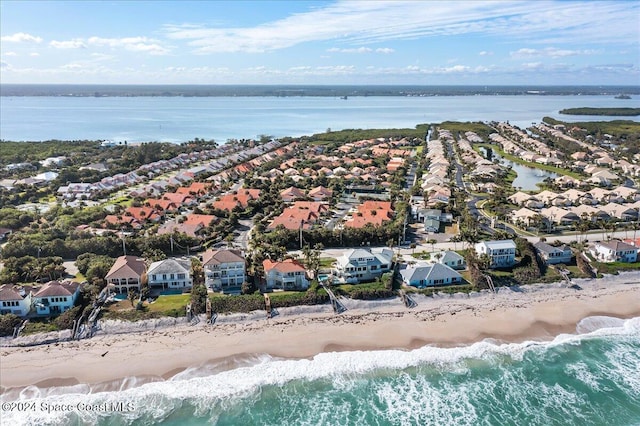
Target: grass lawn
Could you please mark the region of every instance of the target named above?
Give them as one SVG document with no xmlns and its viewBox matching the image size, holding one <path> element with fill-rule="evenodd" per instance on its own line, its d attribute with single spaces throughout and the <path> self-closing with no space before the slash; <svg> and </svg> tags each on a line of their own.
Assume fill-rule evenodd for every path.
<svg viewBox="0 0 640 426">
<path fill-rule="evenodd" d="M 189 303 L 190 298 L 190 294 L 182 294 L 178 295 L 162 295 L 157 298 L 153 303 L 147 305 L 149 311 L 154 312 L 159 312 L 164 313 L 170 311 L 176 310 L 184 312 L 187 304 Z"/>
<path fill-rule="evenodd" d="M 597 268 L 599 274 L 616 274 L 623 271 L 640 270 L 640 262 L 629 263 L 623 262 L 616 262 L 608 263 L 594 262 L 593 266 Z"/>
<path fill-rule="evenodd" d="M 129 197 L 123 196 L 115 199 L 110 202 L 113 204 L 117 204 L 123 207 L 129 207 L 132 205 L 133 201 L 134 200 Z"/>
</svg>

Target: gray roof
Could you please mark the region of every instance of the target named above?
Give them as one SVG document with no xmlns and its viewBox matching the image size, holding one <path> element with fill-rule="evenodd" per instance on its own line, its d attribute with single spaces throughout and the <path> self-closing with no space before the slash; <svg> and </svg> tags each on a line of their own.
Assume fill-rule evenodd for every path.
<svg viewBox="0 0 640 426">
<path fill-rule="evenodd" d="M 456 252 L 451 250 L 446 250 L 448 251 L 442 251 L 437 253 L 433 253 L 431 254 L 431 258 L 432 260 L 436 260 L 436 259 L 435 255 L 440 254 L 443 256 L 437 261 L 440 263 L 453 262 L 451 261 L 456 262 L 460 260 L 464 261 L 465 260 L 463 256 Z"/>
<path fill-rule="evenodd" d="M 544 242 L 541 241 L 534 244 L 535 248 L 540 251 L 548 254 L 558 252 L 558 251 L 563 252 L 568 249 L 568 246 L 564 245 L 563 245 L 559 247 L 552 246 Z"/>
<path fill-rule="evenodd" d="M 188 262 L 184 261 L 179 261 L 175 259 L 166 259 L 160 261 L 154 262 L 151 264 L 147 273 L 148 275 L 159 274 L 182 273 L 189 274 L 190 265 L 187 265 Z"/>
<path fill-rule="evenodd" d="M 491 241 L 482 241 L 477 244 L 483 244 L 485 245 L 492 250 L 509 249 L 515 249 L 516 245 L 514 241 L 512 240 L 493 240 Z"/>
<path fill-rule="evenodd" d="M 419 264 L 413 267 L 409 267 L 401 271 L 400 271 L 403 281 L 411 282 L 413 281 L 443 279 L 462 276 L 460 274 L 448 266 L 438 263 L 434 264 Z"/>
</svg>

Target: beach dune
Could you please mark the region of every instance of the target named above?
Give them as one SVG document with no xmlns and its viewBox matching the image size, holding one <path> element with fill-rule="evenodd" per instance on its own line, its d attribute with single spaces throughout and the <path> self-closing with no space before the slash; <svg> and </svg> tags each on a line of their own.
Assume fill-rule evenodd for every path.
<svg viewBox="0 0 640 426">
<path fill-rule="evenodd" d="M 640 316 L 640 273 L 635 272 L 597 279 L 580 281 L 581 291 L 559 285 L 525 286 L 519 289 L 502 289 L 496 294 L 484 294 L 473 297 L 463 296 L 417 297 L 418 307 L 409 310 L 396 299 L 376 303 L 359 302 L 342 314 L 336 315 L 327 307 L 293 311 L 281 310 L 281 315 L 269 319 L 259 316 L 233 321 L 220 321 L 215 325 L 180 325 L 139 332 L 98 335 L 90 339 L 24 347 L 4 346 L 0 349 L 0 384 L 3 394 L 17 388 L 33 385 L 40 387 L 67 386 L 80 383 L 95 385 L 102 383 L 120 387 L 127 378 L 136 377 L 138 383 L 154 380 L 164 380 L 189 367 L 197 367 L 213 362 L 223 366 L 225 361 L 261 354 L 289 358 L 307 358 L 323 352 L 364 350 L 411 349 L 426 345 L 449 346 L 465 345 L 489 338 L 504 342 L 520 342 L 528 340 L 550 340 L 562 333 L 575 333 L 577 323 L 585 317 L 602 315 L 623 318 Z M 235 364 L 228 361 L 229 369 Z"/>
</svg>

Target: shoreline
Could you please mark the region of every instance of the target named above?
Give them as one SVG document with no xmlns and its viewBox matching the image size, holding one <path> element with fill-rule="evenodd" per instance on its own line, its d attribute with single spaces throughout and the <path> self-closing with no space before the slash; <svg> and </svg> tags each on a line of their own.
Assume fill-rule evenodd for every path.
<svg viewBox="0 0 640 426">
<path fill-rule="evenodd" d="M 266 355 L 274 358 L 307 359 L 326 352 L 385 350 L 410 350 L 429 345 L 440 347 L 459 347 L 490 339 L 498 343 L 520 343 L 526 341 L 549 341 L 561 334 L 576 334 L 576 325 L 584 318 L 592 316 L 611 316 L 625 319 L 640 316 L 640 273 L 634 272 L 580 282 L 581 291 L 555 285 L 530 285 L 517 289 L 503 288 L 496 294 L 482 294 L 475 297 L 418 297 L 416 309 L 407 309 L 396 299 L 374 302 L 353 302 L 354 307 L 337 316 L 329 309 L 306 312 L 302 309 L 282 312 L 280 316 L 270 319 L 247 317 L 214 325 L 179 325 L 145 331 L 98 335 L 90 339 L 63 342 L 27 347 L 0 347 L 0 393 L 4 397 L 17 397 L 21 389 L 30 386 L 49 389 L 82 387 L 83 392 L 121 390 L 148 382 L 175 379 L 201 370 L 208 375 L 257 362 Z"/>
</svg>

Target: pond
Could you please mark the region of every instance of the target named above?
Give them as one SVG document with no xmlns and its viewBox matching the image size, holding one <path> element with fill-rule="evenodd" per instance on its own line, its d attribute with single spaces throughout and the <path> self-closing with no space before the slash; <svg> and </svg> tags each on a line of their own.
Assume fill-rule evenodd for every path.
<svg viewBox="0 0 640 426">
<path fill-rule="evenodd" d="M 557 173 L 547 171 L 532 167 L 527 166 L 505 159 L 494 150 L 491 150 L 491 160 L 498 159 L 500 163 L 505 166 L 509 166 L 518 174 L 512 184 L 514 188 L 519 188 L 525 191 L 535 191 L 541 189 L 536 185 L 548 177 L 553 179 L 559 176 Z M 480 150 L 484 157 L 488 159 L 488 151 L 482 146 Z"/>
</svg>

